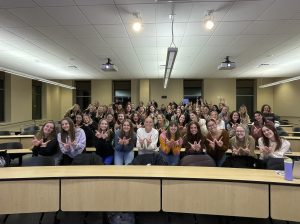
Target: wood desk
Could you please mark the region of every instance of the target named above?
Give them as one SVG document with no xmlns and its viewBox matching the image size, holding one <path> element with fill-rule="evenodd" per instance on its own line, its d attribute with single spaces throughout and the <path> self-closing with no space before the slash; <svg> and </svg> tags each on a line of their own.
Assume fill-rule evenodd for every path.
<svg viewBox="0 0 300 224">
<path fill-rule="evenodd" d="M 282 138 L 287 139 L 291 144 L 291 148 L 293 152 L 300 152 L 300 136 L 282 136 Z"/>
<path fill-rule="evenodd" d="M 7 136 L 0 136 L 0 143 L 15 142 L 21 142 L 24 148 L 30 148 L 32 145 L 32 140 L 34 136 L 35 135 L 9 135 Z"/>
<path fill-rule="evenodd" d="M 287 132 L 292 132 L 293 130 L 293 125 L 280 125 L 280 127 L 281 127 Z"/>
<path fill-rule="evenodd" d="M 258 170 L 208 167 L 145 166 L 144 166 L 62 166 L 58 167 L 12 167 L 0 169 L 0 190 L 6 194 L 0 194 L 0 200 L 7 202 L 0 205 L 0 214 L 9 213 L 55 211 L 59 209 L 65 211 L 157 211 L 161 209 L 165 211 L 236 216 L 267 218 L 270 213 L 272 218 L 281 219 L 289 221 L 300 221 L 298 205 L 300 201 L 300 180 L 288 181 L 271 170 Z M 9 199 L 13 193 L 17 195 L 13 200 Z M 23 195 L 26 188 L 26 196 Z M 58 199 L 62 200 L 60 205 Z"/>
<path fill-rule="evenodd" d="M 300 132 L 295 132 L 293 131 L 289 132 L 291 131 L 286 132 L 290 135 L 288 136 L 294 136 L 294 134 L 297 134 L 299 137 L 300 133 Z"/>
<path fill-rule="evenodd" d="M 32 154 L 32 150 L 31 149 L 27 149 L 23 148 L 25 149 L 10 149 L 0 150 L 0 152 L 6 151 L 8 155 L 9 154 Z"/>
</svg>

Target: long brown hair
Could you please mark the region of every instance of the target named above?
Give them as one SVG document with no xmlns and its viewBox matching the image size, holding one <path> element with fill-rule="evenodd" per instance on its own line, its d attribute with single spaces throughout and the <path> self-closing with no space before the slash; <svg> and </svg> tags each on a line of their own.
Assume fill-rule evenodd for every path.
<svg viewBox="0 0 300 224">
<path fill-rule="evenodd" d="M 102 121 L 106 121 L 107 123 L 107 129 L 104 131 L 107 132 L 108 136 L 107 140 L 108 139 L 111 139 L 113 133 L 111 129 L 110 128 L 108 120 L 105 118 L 104 118 L 100 120 L 98 124 L 98 132 L 102 133 L 100 132 L 102 132 L 100 125 L 101 126 Z"/>
<path fill-rule="evenodd" d="M 44 139 L 51 140 L 55 139 L 56 137 L 56 129 L 55 124 L 53 120 L 48 120 L 48 121 L 44 123 L 40 130 L 35 136 L 38 140 Z M 43 132 L 44 127 L 49 123 L 53 124 L 53 128 L 54 126 L 53 130 L 48 137 L 46 137 L 44 131 Z"/>
<path fill-rule="evenodd" d="M 271 130 L 272 131 L 273 131 L 276 144 L 276 146 L 275 151 L 280 149 L 282 145 L 281 137 L 279 136 L 275 126 L 273 124 L 269 123 L 266 123 L 262 126 L 265 127 Z M 263 141 L 264 145 L 268 146 L 269 148 L 270 146 L 270 139 L 268 138 L 263 134 Z"/>
<path fill-rule="evenodd" d="M 134 131 L 133 124 L 130 119 L 125 119 L 122 125 L 121 124 L 120 134 L 120 138 L 121 138 L 125 137 L 127 139 L 131 138 L 130 141 L 131 144 L 133 140 Z M 123 129 L 123 126 L 125 122 L 128 122 L 130 127 L 129 133 L 127 136 Z"/>
<path fill-rule="evenodd" d="M 169 139 L 171 139 L 171 135 L 170 128 L 171 127 L 175 125 L 177 128 L 176 132 L 175 133 L 175 141 L 176 141 L 181 137 L 180 134 L 178 125 L 176 121 L 170 121 L 169 125 L 166 132 L 166 137 Z"/>
<path fill-rule="evenodd" d="M 65 117 L 65 118 L 61 120 L 61 139 L 63 143 L 66 143 L 67 139 L 68 135 L 73 143 L 74 140 L 75 142 L 75 126 L 71 118 L 67 117 Z M 65 131 L 62 127 L 62 123 L 63 121 L 67 121 L 68 122 L 70 127 L 69 130 L 70 131 Z"/>
<path fill-rule="evenodd" d="M 199 139 L 199 140 L 203 138 L 203 135 L 202 135 L 199 123 L 195 121 L 191 121 L 187 126 L 187 131 L 186 138 L 189 143 L 190 141 L 195 139 Z M 196 136 L 192 135 L 191 131 L 190 130 L 191 125 L 194 125 L 192 124 L 196 125 L 198 131 L 197 132 Z"/>
</svg>

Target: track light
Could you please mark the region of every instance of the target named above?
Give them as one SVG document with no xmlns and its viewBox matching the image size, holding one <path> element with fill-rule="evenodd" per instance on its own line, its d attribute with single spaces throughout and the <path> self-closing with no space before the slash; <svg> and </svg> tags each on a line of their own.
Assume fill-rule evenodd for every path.
<svg viewBox="0 0 300 224">
<path fill-rule="evenodd" d="M 206 29 L 210 30 L 214 27 L 213 14 L 214 10 L 208 10 L 205 16 L 204 22 Z"/>
<path fill-rule="evenodd" d="M 133 13 L 133 14 L 136 18 L 132 25 L 132 28 L 134 32 L 140 32 L 142 29 L 142 21 L 140 13 Z"/>
</svg>

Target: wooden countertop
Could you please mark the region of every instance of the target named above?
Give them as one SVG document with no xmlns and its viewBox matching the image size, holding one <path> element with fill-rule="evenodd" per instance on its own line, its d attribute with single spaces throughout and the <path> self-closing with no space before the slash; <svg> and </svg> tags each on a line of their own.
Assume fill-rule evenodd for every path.
<svg viewBox="0 0 300 224">
<path fill-rule="evenodd" d="M 33 135 L 2 135 L 1 134 L 0 139 L 18 138 L 32 138 L 35 136 Z"/>
<path fill-rule="evenodd" d="M 300 185 L 300 180 L 289 181 L 285 181 L 283 177 L 279 175 L 273 170 L 263 170 L 241 169 L 230 168 L 208 167 L 194 167 L 172 166 L 51 166 L 46 167 L 8 167 L 0 169 L 0 180 L 36 179 L 44 179 L 85 178 L 115 178 L 160 179 L 180 179 L 216 181 L 242 182 L 263 183 L 271 183 L 289 185 Z"/>
</svg>

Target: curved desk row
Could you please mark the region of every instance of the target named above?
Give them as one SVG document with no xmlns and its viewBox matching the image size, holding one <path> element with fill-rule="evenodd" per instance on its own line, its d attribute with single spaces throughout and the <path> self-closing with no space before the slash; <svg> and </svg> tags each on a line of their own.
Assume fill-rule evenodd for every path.
<svg viewBox="0 0 300 224">
<path fill-rule="evenodd" d="M 300 180 L 288 182 L 271 170 L 255 170 L 226 168 L 158 166 L 70 166 L 66 167 L 17 167 L 0 169 L 0 201 L 6 203 L 0 203 L 0 214 L 43 212 L 53 212 L 58 210 L 67 211 L 158 211 L 191 213 L 264 218 L 270 217 L 290 221 L 300 221 L 300 215 L 297 208 L 300 203 Z"/>
<path fill-rule="evenodd" d="M 31 148 L 32 146 L 32 142 L 34 135 L 9 135 L 5 136 L 0 136 L 0 143 L 15 142 L 21 142 L 24 148 Z"/>
</svg>

